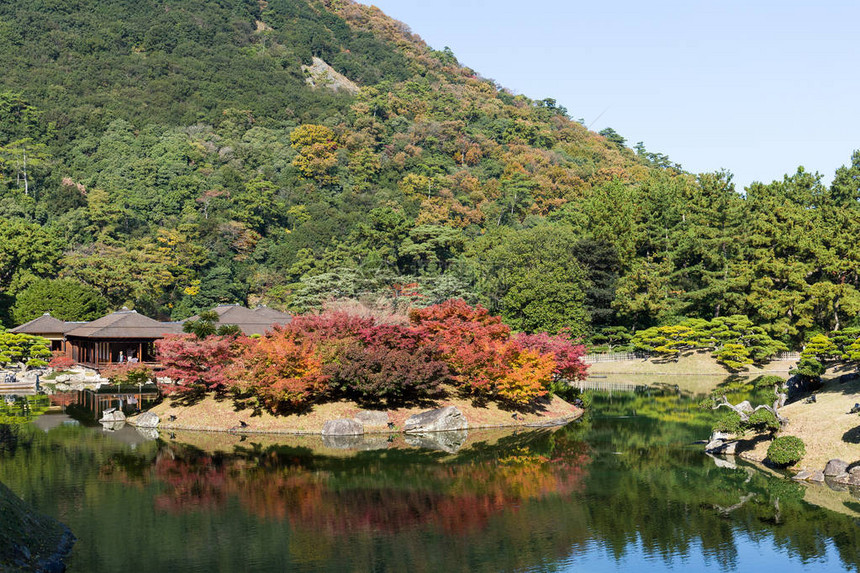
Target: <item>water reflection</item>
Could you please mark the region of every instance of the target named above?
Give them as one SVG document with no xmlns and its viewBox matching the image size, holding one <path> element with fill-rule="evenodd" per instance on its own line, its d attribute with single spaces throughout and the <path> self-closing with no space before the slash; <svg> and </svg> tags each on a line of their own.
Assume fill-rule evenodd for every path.
<svg viewBox="0 0 860 573">
<path fill-rule="evenodd" d="M 694 570 L 747 570 L 762 563 L 753 555 L 768 554 L 768 565 L 788 572 L 819 563 L 828 570 L 858 570 L 860 546 L 854 493 L 842 494 L 841 513 L 806 504 L 807 487 L 736 461 L 714 460 L 690 443 L 708 432 L 712 414 L 698 409 L 692 399 L 671 392 L 595 398 L 589 418 L 558 430 L 480 433 L 430 437 L 381 436 L 358 444 L 331 443 L 314 436 L 290 438 L 178 433 L 130 444 L 96 429 L 58 425 L 46 433 L 30 425 L 22 433 L 28 447 L 0 453 L 0 480 L 41 510 L 67 522 L 80 539 L 68 563 L 71 571 L 115 571 L 139 562 L 149 570 L 369 571 L 471 571 L 616 569 L 657 570 L 678 566 Z"/>
</svg>

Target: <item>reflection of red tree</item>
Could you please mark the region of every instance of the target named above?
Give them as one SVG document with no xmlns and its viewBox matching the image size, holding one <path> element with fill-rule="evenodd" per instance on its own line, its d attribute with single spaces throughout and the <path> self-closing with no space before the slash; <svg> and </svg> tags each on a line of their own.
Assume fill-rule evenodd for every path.
<svg viewBox="0 0 860 573">
<path fill-rule="evenodd" d="M 214 464 L 212 458 L 205 456 L 194 459 L 192 464 L 183 459 L 163 456 L 157 460 L 155 467 L 155 475 L 162 482 L 169 487 L 155 498 L 156 508 L 171 512 L 179 512 L 191 509 L 204 509 L 220 506 L 227 499 L 227 475 L 223 467 Z"/>
<path fill-rule="evenodd" d="M 268 467 L 268 458 L 250 460 L 238 457 L 219 459 L 177 449 L 157 457 L 151 476 L 166 487 L 155 500 L 157 509 L 172 512 L 184 512 L 218 507 L 231 498 L 238 498 L 246 511 L 263 519 L 285 520 L 295 527 L 308 528 L 334 538 L 362 531 L 369 533 L 393 533 L 411 528 L 431 527 L 451 536 L 479 532 L 486 528 L 493 516 L 506 511 L 517 511 L 524 502 L 555 497 L 566 498 L 581 488 L 589 459 L 582 444 L 558 438 L 552 459 L 531 452 L 526 448 L 508 449 L 506 457 L 461 464 L 416 465 L 389 477 L 372 465 L 361 475 L 312 470 L 296 465 L 288 467 Z M 115 479 L 130 479 L 115 467 L 106 468 L 103 476 Z M 150 481 L 146 475 L 138 481 Z"/>
</svg>

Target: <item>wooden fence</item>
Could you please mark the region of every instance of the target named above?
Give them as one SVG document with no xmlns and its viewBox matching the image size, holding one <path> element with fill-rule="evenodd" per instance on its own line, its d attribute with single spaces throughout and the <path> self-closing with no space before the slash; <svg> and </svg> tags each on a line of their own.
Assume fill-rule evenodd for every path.
<svg viewBox="0 0 860 573">
<path fill-rule="evenodd" d="M 622 382 L 609 381 L 591 378 L 589 379 L 570 382 L 571 386 L 582 391 L 628 392 L 636 392 L 637 390 L 646 389 L 646 385 L 635 384 Z"/>
<path fill-rule="evenodd" d="M 636 360 L 644 360 L 656 355 L 645 352 L 631 352 L 629 353 L 596 353 L 583 356 L 583 361 L 587 364 Z M 770 361 L 793 361 L 795 362 L 800 360 L 800 352 L 779 352 Z"/>
<path fill-rule="evenodd" d="M 588 354 L 583 357 L 583 361 L 588 364 L 591 364 L 603 362 L 610 362 L 647 359 L 651 356 L 649 353 L 641 352 L 632 352 L 630 353 L 606 353 Z"/>
</svg>

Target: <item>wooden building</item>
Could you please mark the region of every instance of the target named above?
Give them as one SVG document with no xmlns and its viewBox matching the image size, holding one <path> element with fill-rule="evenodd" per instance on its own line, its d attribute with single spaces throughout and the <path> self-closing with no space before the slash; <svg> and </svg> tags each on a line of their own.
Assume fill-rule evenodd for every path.
<svg viewBox="0 0 860 573">
<path fill-rule="evenodd" d="M 52 317 L 48 313 L 34 320 L 15 328 L 11 332 L 36 335 L 46 338 L 51 342 L 51 350 L 62 352 L 79 364 L 96 369 L 123 362 L 141 362 L 154 365 L 156 361 L 154 342 L 171 334 L 183 334 L 182 322 L 160 322 L 142 315 L 133 310 L 125 308 L 91 322 L 64 322 Z M 246 336 L 262 335 L 271 330 L 273 326 L 286 324 L 292 321 L 292 315 L 264 307 L 250 309 L 237 305 L 222 305 L 212 309 L 219 317 L 218 325 L 237 325 Z M 199 320 L 198 315 L 186 320 Z"/>
<path fill-rule="evenodd" d="M 292 321 L 292 315 L 265 307 L 259 307 L 253 310 L 236 304 L 219 305 L 211 310 L 219 316 L 218 325 L 237 325 L 245 336 L 262 335 L 271 330 L 273 326 L 287 324 Z M 199 314 L 185 320 L 190 321 L 199 320 Z"/>
<path fill-rule="evenodd" d="M 65 338 L 65 334 L 69 331 L 86 323 L 65 322 L 55 318 L 46 312 L 45 314 L 35 319 L 9 330 L 9 332 L 17 334 L 25 334 L 43 337 L 50 341 L 50 350 L 56 352 L 66 352 Z"/>
<path fill-rule="evenodd" d="M 154 342 L 170 334 L 178 334 L 182 332 L 182 324 L 174 322 L 160 322 L 139 314 L 135 310 L 123 309 L 88 323 L 80 324 L 75 328 L 66 332 L 66 354 L 78 363 L 90 367 L 97 368 L 121 362 L 140 362 L 152 364 L 156 363 L 155 356 Z"/>
</svg>

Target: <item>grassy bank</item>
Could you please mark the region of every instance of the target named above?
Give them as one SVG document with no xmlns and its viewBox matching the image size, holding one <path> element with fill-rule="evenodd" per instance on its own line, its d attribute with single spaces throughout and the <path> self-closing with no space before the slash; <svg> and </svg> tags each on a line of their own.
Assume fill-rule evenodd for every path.
<svg viewBox="0 0 860 573">
<path fill-rule="evenodd" d="M 815 393 L 816 403 L 807 403 L 802 400 L 787 405 L 779 411 L 789 420 L 788 425 L 783 428 L 779 435 L 793 435 L 802 439 L 806 447 L 806 454 L 795 469 L 823 469 L 828 460 L 836 458 L 852 463 L 860 461 L 860 415 L 848 413 L 855 403 L 860 403 L 860 381 L 856 381 L 840 384 L 833 378 L 825 381 L 823 387 Z M 770 440 L 759 439 L 747 445 L 741 455 L 745 459 L 760 462 L 765 459 Z"/>
</svg>

